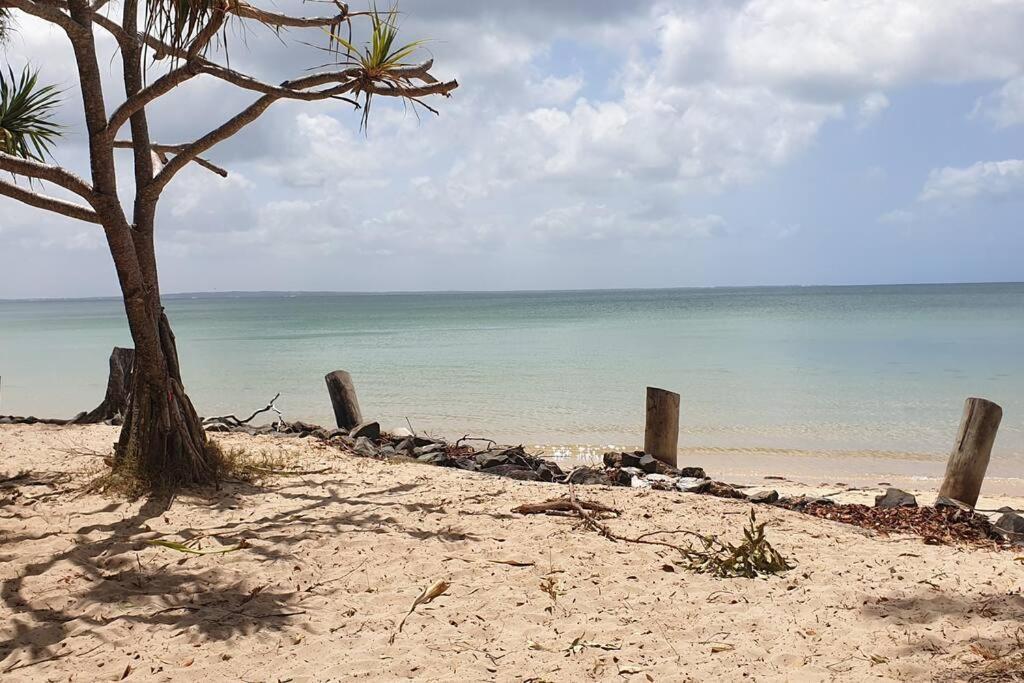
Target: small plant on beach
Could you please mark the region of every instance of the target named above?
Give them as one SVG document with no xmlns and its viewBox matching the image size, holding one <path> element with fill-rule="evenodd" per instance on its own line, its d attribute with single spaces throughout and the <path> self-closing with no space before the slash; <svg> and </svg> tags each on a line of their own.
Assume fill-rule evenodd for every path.
<svg viewBox="0 0 1024 683">
<path fill-rule="evenodd" d="M 716 536 L 699 536 L 703 548 L 684 551 L 684 565 L 687 569 L 700 573 L 708 573 L 723 578 L 755 578 L 787 571 L 793 567 L 768 541 L 765 534 L 766 523 L 757 523 L 753 507 L 750 511 L 748 524 L 743 531 L 743 541 L 737 545 L 720 541 Z"/>
<path fill-rule="evenodd" d="M 434 61 L 409 62 L 420 42 L 397 43 L 396 11 L 351 11 L 345 2 L 331 2 L 332 13 L 311 17 L 296 0 L 285 2 L 296 14 L 272 11 L 247 0 L 0 0 L 0 41 L 13 23 L 27 16 L 54 29 L 50 42 L 61 38 L 73 47 L 81 106 L 81 122 L 63 127 L 54 118 L 58 92 L 36 80 L 36 73 L 29 68 L 17 79 L 12 71 L 0 92 L 0 197 L 96 226 L 105 239 L 115 268 L 136 356 L 121 433 L 112 458 L 111 487 L 154 490 L 215 482 L 222 468 L 217 449 L 209 447 L 203 425 L 185 389 L 175 338 L 161 300 L 155 250 L 158 204 L 166 188 L 186 167 L 197 166 L 225 178 L 229 173 L 204 157 L 216 146 L 234 137 L 280 102 L 345 102 L 362 109 L 362 128 L 366 126 L 372 96 L 396 98 L 435 111 L 423 102 L 429 96 L 448 96 L 459 84 L 454 80 L 441 82 L 429 73 Z M 228 59 L 228 33 L 247 35 L 246 45 L 253 50 L 287 41 L 290 32 L 328 30 L 332 63 L 301 70 L 293 79 L 272 82 L 238 69 L 241 62 Z M 205 80 L 250 98 L 232 117 L 212 122 L 188 102 L 183 88 L 195 80 Z M 72 130 L 88 150 L 85 178 L 51 159 L 51 144 L 66 130 Z M 194 129 L 186 140 L 157 142 L 158 122 L 148 116 L 157 106 L 190 114 L 176 117 Z M 340 41 L 340 30 L 369 18 L 371 42 L 365 51 Z M 120 68 L 106 68 L 111 44 L 116 45 Z M 271 29 L 259 39 L 253 26 Z M 252 59 L 244 62 L 254 66 L 268 60 Z"/>
</svg>

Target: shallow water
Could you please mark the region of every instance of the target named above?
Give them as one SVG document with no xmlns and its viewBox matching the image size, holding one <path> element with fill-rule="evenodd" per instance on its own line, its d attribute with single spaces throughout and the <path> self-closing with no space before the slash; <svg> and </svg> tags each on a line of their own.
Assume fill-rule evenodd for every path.
<svg viewBox="0 0 1024 683">
<path fill-rule="evenodd" d="M 992 473 L 1020 477 L 1024 458 L 1024 284 L 988 284 L 809 288 L 765 288 L 496 293 L 208 295 L 169 297 L 165 303 L 178 338 L 186 385 L 201 413 L 249 412 L 280 391 L 279 406 L 288 418 L 330 423 L 331 412 L 322 377 L 332 369 L 348 369 L 355 378 L 364 413 L 393 428 L 410 422 L 417 430 L 448 436 L 479 435 L 585 457 L 610 445 L 632 447 L 642 442 L 644 386 L 657 385 L 682 393 L 681 445 L 686 453 L 827 457 L 850 468 L 867 461 L 943 462 L 953 441 L 965 396 L 980 395 L 1002 404 L 1005 414 L 993 457 Z M 102 398 L 110 347 L 131 344 L 120 303 L 114 299 L 0 302 L 0 414 L 67 416 L 94 406 Z"/>
</svg>

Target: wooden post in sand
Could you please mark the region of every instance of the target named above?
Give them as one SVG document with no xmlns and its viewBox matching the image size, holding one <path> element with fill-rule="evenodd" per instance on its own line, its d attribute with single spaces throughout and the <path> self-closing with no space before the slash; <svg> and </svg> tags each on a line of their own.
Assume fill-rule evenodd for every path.
<svg viewBox="0 0 1024 683">
<path fill-rule="evenodd" d="M 349 430 L 362 423 L 362 416 L 351 376 L 348 372 L 341 370 L 329 373 L 324 377 L 331 400 L 338 428 Z"/>
<path fill-rule="evenodd" d="M 677 459 L 680 407 L 680 395 L 660 388 L 646 387 L 646 418 L 644 452 L 675 468 Z"/>
<path fill-rule="evenodd" d="M 985 399 L 971 397 L 966 400 L 956 442 L 948 461 L 944 479 L 938 495 L 964 503 L 972 507 L 976 505 L 989 461 L 991 452 L 1002 415 L 1002 410 L 1000 406 Z"/>
</svg>

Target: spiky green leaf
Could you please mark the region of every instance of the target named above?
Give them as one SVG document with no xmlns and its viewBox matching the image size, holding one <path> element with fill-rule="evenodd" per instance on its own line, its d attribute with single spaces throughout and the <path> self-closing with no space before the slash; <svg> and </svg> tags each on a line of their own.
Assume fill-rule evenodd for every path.
<svg viewBox="0 0 1024 683">
<path fill-rule="evenodd" d="M 9 66 L 7 74 L 0 71 L 0 150 L 18 157 L 43 161 L 50 155 L 53 142 L 61 135 L 62 127 L 51 119 L 60 101 L 60 91 L 53 85 L 39 85 L 36 72 L 25 66 L 19 77 Z"/>
</svg>

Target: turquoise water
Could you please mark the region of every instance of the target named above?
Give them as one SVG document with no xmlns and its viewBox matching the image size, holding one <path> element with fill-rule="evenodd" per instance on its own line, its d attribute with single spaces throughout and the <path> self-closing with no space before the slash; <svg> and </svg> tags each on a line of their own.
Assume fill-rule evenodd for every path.
<svg viewBox="0 0 1024 683">
<path fill-rule="evenodd" d="M 204 295 L 172 297 L 165 302 L 178 339 L 186 385 L 201 413 L 250 412 L 278 392 L 285 417 L 330 424 L 330 408 L 322 377 L 329 370 L 346 369 L 353 373 L 365 415 L 393 428 L 411 422 L 415 429 L 448 436 L 481 435 L 507 442 L 555 445 L 636 445 L 642 441 L 644 389 L 650 383 L 682 394 L 682 445 L 689 449 L 806 450 L 944 459 L 952 442 L 965 396 L 980 395 L 1002 404 L 1005 415 L 992 461 L 1015 471 L 1024 463 L 1024 284 L 493 293 Z M 0 301 L 0 414 L 67 416 L 94 406 L 102 396 L 110 347 L 131 344 L 120 304 L 117 300 Z"/>
</svg>

